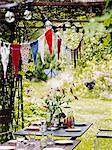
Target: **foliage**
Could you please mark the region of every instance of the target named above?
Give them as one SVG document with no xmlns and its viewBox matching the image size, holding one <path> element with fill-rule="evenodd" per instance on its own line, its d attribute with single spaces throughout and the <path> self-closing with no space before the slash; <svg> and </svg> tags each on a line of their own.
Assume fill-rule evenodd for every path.
<svg viewBox="0 0 112 150">
<path fill-rule="evenodd" d="M 85 67 L 77 66 L 76 70 L 74 71 L 73 72 L 75 81 L 74 82 L 75 87 L 74 88 L 74 92 L 75 92 L 77 96 L 92 98 L 96 98 L 100 97 L 101 99 L 103 98 L 107 99 L 111 99 L 112 97 L 111 92 L 112 88 L 112 75 L 111 77 L 112 72 L 111 65 L 112 65 L 112 61 L 108 61 L 108 62 L 101 60 L 103 61 L 97 62 L 95 59 L 91 61 L 87 61 Z M 92 81 L 94 80 L 96 81 L 95 86 L 92 90 L 88 90 L 88 89 L 85 85 L 86 82 L 90 82 Z"/>
<path fill-rule="evenodd" d="M 41 80 L 46 81 L 48 78 L 44 71 L 45 70 L 45 66 L 46 65 L 42 64 L 41 58 L 39 53 L 37 59 L 37 66 L 36 66 L 34 71 L 33 72 L 34 79 L 35 77 L 37 80 Z"/>
<path fill-rule="evenodd" d="M 90 61 L 94 59 L 99 62 L 100 61 L 103 59 L 104 61 L 108 61 L 106 60 L 110 59 L 111 55 L 111 51 L 109 45 L 110 40 L 110 36 L 108 32 L 106 30 L 103 24 L 101 22 L 100 24 L 96 22 L 91 22 L 89 23 L 85 26 L 84 46 L 83 48 L 82 61 L 81 59 L 82 63 L 82 64 L 87 61 L 89 60 Z"/>
<path fill-rule="evenodd" d="M 26 100 L 25 98 L 24 103 L 24 107 L 25 105 L 24 110 L 24 122 L 25 126 L 27 126 L 33 122 L 36 121 L 43 119 L 45 117 L 44 110 L 41 106 L 38 105 L 40 104 L 32 102 L 31 100 Z"/>
<path fill-rule="evenodd" d="M 47 52 L 45 52 L 44 61 L 46 63 L 43 64 L 41 60 L 40 53 L 38 53 L 37 60 L 37 64 L 35 68 L 32 72 L 33 73 L 33 77 L 37 79 L 37 80 L 41 80 L 45 81 L 48 80 L 48 77 L 46 73 L 45 72 L 46 69 L 59 71 L 63 69 L 64 67 L 62 63 L 61 65 L 61 58 L 60 60 L 56 59 L 56 54 L 53 53 L 51 57 L 50 54 Z"/>
</svg>

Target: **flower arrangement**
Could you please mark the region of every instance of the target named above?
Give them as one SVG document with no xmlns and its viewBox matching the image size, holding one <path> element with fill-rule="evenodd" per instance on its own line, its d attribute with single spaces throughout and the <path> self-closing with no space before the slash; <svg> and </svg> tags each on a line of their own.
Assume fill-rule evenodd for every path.
<svg viewBox="0 0 112 150">
<path fill-rule="evenodd" d="M 72 88 L 64 88 L 58 89 L 60 88 L 55 89 L 55 90 L 51 88 L 48 95 L 47 96 L 43 98 L 44 107 L 49 114 L 50 114 L 49 118 L 49 122 L 51 122 L 53 118 L 53 117 L 57 117 L 59 119 L 59 123 L 61 118 L 65 118 L 66 116 L 64 112 L 63 113 L 64 108 L 70 108 L 70 103 L 71 103 L 73 99 L 78 100 L 78 99 L 75 95 L 74 97 L 73 90 Z"/>
</svg>

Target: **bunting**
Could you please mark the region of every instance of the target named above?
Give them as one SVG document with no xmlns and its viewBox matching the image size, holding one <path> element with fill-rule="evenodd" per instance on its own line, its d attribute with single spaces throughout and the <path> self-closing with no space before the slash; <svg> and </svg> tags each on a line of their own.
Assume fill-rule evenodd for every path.
<svg viewBox="0 0 112 150">
<path fill-rule="evenodd" d="M 45 34 L 46 40 L 49 48 L 50 54 L 51 56 L 52 54 L 52 29 L 49 29 Z"/>
<path fill-rule="evenodd" d="M 22 44 L 21 45 L 21 50 L 20 48 L 21 53 L 22 61 L 24 68 L 24 72 L 27 72 L 28 68 L 27 69 L 28 63 L 29 54 L 30 44 L 28 43 L 24 43 Z"/>
<path fill-rule="evenodd" d="M 41 60 L 44 65 L 44 45 L 45 35 L 43 35 L 39 38 L 38 39 L 38 50 L 40 53 Z"/>
<path fill-rule="evenodd" d="M 16 77 L 17 77 L 19 68 L 20 52 L 20 49 L 21 45 L 19 44 L 11 44 L 11 49 L 12 61 L 14 68 Z"/>
<path fill-rule="evenodd" d="M 9 60 L 10 48 L 10 44 L 5 44 L 3 41 L 3 45 L 0 46 L 0 50 L 1 58 L 2 63 L 4 72 L 4 79 L 6 79 L 6 76 L 7 68 Z"/>
<path fill-rule="evenodd" d="M 24 43 L 20 45 L 21 44 L 11 44 L 11 47 L 9 43 L 2 42 L 2 39 L 0 42 L 0 48 L 1 60 L 3 65 L 4 73 L 4 78 L 6 78 L 6 74 L 9 57 L 10 52 L 10 48 L 11 48 L 12 62 L 14 66 L 15 75 L 17 76 L 19 67 L 20 53 L 21 51 L 21 56 L 24 67 L 24 72 L 25 72 L 29 69 L 27 69 L 29 53 L 30 46 L 32 51 L 32 56 L 34 60 L 34 64 L 36 65 L 37 54 L 39 50 L 40 54 L 40 55 L 43 65 L 44 63 L 44 46 L 45 38 L 51 56 L 52 54 L 52 49 L 56 49 L 56 53 L 58 50 L 58 58 L 59 60 L 60 52 L 62 53 L 62 57 L 65 58 L 67 57 L 68 61 L 68 65 L 70 66 L 70 63 L 71 59 L 74 59 L 75 66 L 76 64 L 76 60 L 78 56 L 78 52 L 80 52 L 80 58 L 81 56 L 81 47 L 83 39 L 83 36 L 77 48 L 75 49 L 69 48 L 69 49 L 67 48 L 65 43 L 66 39 L 66 27 L 63 28 L 63 35 L 62 39 L 60 33 L 55 30 L 54 33 L 57 33 L 57 38 L 54 38 L 54 37 L 51 26 L 47 26 L 49 27 L 46 27 L 47 31 L 35 41 L 34 41 L 30 43 Z M 52 43 L 57 43 L 53 45 L 52 44 Z M 73 53 L 72 55 L 70 54 Z M 83 34 L 84 36 L 84 33 Z"/>
<path fill-rule="evenodd" d="M 34 65 L 36 65 L 36 62 L 38 50 L 38 40 L 35 41 L 30 44 L 32 50 L 32 54 L 34 61 Z"/>
</svg>

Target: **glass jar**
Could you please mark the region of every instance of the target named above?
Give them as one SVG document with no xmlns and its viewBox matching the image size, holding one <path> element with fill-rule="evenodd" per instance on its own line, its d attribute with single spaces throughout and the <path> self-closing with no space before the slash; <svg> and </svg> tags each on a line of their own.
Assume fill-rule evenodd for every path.
<svg viewBox="0 0 112 150">
<path fill-rule="evenodd" d="M 74 118 L 73 111 L 69 110 L 67 114 L 67 118 L 65 119 L 64 124 L 65 124 L 67 128 L 73 128 L 74 126 Z"/>
</svg>

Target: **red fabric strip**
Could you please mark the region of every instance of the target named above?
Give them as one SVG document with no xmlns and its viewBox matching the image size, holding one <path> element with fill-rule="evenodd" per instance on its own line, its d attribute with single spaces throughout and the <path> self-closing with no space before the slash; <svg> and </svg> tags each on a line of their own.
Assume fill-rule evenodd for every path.
<svg viewBox="0 0 112 150">
<path fill-rule="evenodd" d="M 11 44 L 11 49 L 12 61 L 14 68 L 16 77 L 17 77 L 19 68 L 20 52 L 20 49 L 21 45 L 19 44 Z"/>
</svg>

